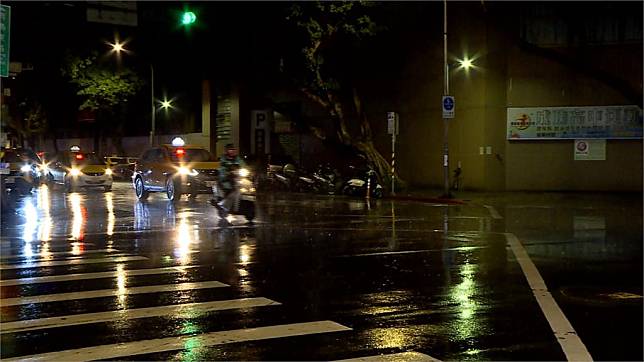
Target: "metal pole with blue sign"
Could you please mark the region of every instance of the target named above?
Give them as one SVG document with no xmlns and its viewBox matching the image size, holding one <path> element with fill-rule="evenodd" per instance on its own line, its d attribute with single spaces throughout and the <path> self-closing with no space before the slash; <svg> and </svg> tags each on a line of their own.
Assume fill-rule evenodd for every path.
<svg viewBox="0 0 644 362">
<path fill-rule="evenodd" d="M 449 96 L 449 66 L 447 60 L 447 0 L 443 0 L 444 10 L 443 26 L 444 54 L 444 91 L 442 99 L 442 113 L 444 124 L 444 137 L 443 160 L 444 182 L 444 192 L 443 197 L 450 198 L 451 196 L 449 188 L 449 146 L 448 142 L 449 140 L 448 135 L 449 119 L 454 117 L 455 102 L 453 96 Z"/>
<path fill-rule="evenodd" d="M 8 77 L 9 73 L 9 66 L 10 60 L 9 56 L 10 44 L 10 29 L 11 7 L 4 5 L 0 5 L 0 76 L 4 77 Z"/>
</svg>

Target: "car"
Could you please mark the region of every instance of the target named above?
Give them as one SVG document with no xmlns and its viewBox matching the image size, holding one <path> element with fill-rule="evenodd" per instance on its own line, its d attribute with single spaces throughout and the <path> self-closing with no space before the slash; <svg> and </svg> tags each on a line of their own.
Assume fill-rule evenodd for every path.
<svg viewBox="0 0 644 362">
<path fill-rule="evenodd" d="M 0 151 L 0 162 L 8 166 L 9 172 L 5 177 L 4 182 L 5 187 L 10 190 L 19 192 L 21 194 L 29 194 L 33 188 L 39 186 L 41 175 L 40 166 L 42 162 L 36 153 L 29 149 L 25 148 L 7 148 Z"/>
<path fill-rule="evenodd" d="M 73 147 L 68 151 L 60 152 L 55 155 L 54 158 L 47 167 L 51 177 L 50 179 L 52 183 L 64 186 L 66 192 L 71 192 L 81 188 L 101 188 L 107 192 L 111 191 L 113 182 L 112 171 L 104 161 L 94 153 L 82 152 L 78 147 Z"/>
<path fill-rule="evenodd" d="M 164 192 L 170 201 L 178 201 L 183 194 L 189 194 L 191 198 L 195 198 L 198 194 L 212 194 L 212 187 L 217 183 L 219 162 L 217 162 L 208 150 L 198 146 L 186 145 L 182 142 L 171 144 L 166 144 L 152 147 L 143 152 L 136 164 L 132 178 L 133 186 L 138 200 L 146 200 L 150 192 Z"/>
<path fill-rule="evenodd" d="M 137 158 L 133 157 L 119 156 L 109 156 L 104 158 L 108 166 L 109 166 L 113 173 L 112 175 L 114 179 L 123 180 L 130 180 L 133 174 L 134 168 Z"/>
</svg>

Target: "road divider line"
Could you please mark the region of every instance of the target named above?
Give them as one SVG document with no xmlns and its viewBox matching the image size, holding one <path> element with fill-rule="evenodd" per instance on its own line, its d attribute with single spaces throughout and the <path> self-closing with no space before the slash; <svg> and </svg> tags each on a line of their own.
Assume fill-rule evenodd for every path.
<svg viewBox="0 0 644 362">
<path fill-rule="evenodd" d="M 548 290 L 546 285 L 538 270 L 530 258 L 527 252 L 517 237 L 511 233 L 506 233 L 506 239 L 515 256 L 542 311 L 548 322 L 568 361 L 593 361 L 592 357 L 572 326 Z"/>
<path fill-rule="evenodd" d="M 109 253 L 120 252 L 120 250 L 114 249 L 97 249 L 93 250 L 84 250 L 80 252 L 69 251 L 51 252 L 47 252 L 45 256 L 40 253 L 36 253 L 34 254 L 36 258 L 43 258 L 52 255 L 52 256 L 59 255 L 67 255 L 82 256 L 86 254 L 105 253 Z M 23 258 L 32 258 L 23 254 L 13 254 L 11 255 L 6 255 L 0 256 L 0 260 L 16 259 Z"/>
<path fill-rule="evenodd" d="M 43 303 L 94 298 L 107 297 L 117 297 L 138 294 L 145 294 L 162 292 L 183 291 L 197 289 L 203 289 L 224 287 L 228 287 L 229 285 L 216 281 L 209 281 L 205 282 L 193 282 L 173 284 L 157 285 L 145 286 L 128 288 L 110 289 L 84 291 L 64 293 L 40 295 L 28 297 L 21 297 L 0 299 L 0 306 L 3 307 L 39 303 Z"/>
<path fill-rule="evenodd" d="M 440 360 L 425 354 L 417 352 L 402 352 L 404 353 L 387 354 L 354 358 L 349 359 L 337 360 L 335 362 L 401 362 L 440 362 Z"/>
<path fill-rule="evenodd" d="M 53 328 L 105 322 L 110 322 L 153 317 L 170 316 L 174 318 L 188 319 L 197 317 L 207 312 L 281 305 L 281 303 L 262 297 L 248 298 L 184 304 L 159 306 L 153 307 L 80 314 L 0 323 L 0 334 L 9 333 L 14 333 Z"/>
<path fill-rule="evenodd" d="M 15 279 L 0 280 L 0 287 L 46 283 L 83 280 L 89 280 L 103 278 L 116 278 L 121 275 L 119 271 L 107 271 L 105 272 L 82 273 L 54 275 L 50 276 L 34 277 Z M 190 266 L 184 266 L 157 268 L 141 269 L 125 269 L 123 272 L 126 278 L 132 276 L 154 275 L 161 274 L 179 273 L 184 272 L 188 269 L 201 267 L 198 265 L 192 265 Z"/>
<path fill-rule="evenodd" d="M 487 205 L 483 205 L 490 213 L 491 217 L 494 219 L 503 219 L 503 218 L 493 206 Z"/>
<path fill-rule="evenodd" d="M 114 263 L 149 260 L 147 257 L 139 256 L 124 256 L 126 257 L 108 258 L 82 259 L 67 260 L 47 261 L 31 263 L 15 264 L 0 264 L 0 270 L 23 269 L 36 268 L 71 265 L 89 264 L 110 263 Z"/>
<path fill-rule="evenodd" d="M 336 257 L 344 258 L 357 257 L 378 256 L 397 255 L 406 254 L 427 253 L 432 252 L 455 251 L 464 251 L 480 249 L 488 248 L 488 246 L 463 246 L 461 247 L 450 248 L 430 249 L 418 250 L 396 251 L 379 252 L 371 253 L 365 253 L 349 255 L 341 255 Z"/>
<path fill-rule="evenodd" d="M 192 346 L 206 347 L 233 343 L 291 337 L 325 333 L 349 331 L 353 329 L 338 323 L 326 320 L 322 321 L 299 323 L 213 332 L 192 336 L 188 335 L 97 346 L 33 355 L 17 357 L 3 360 L 7 362 L 28 360 L 33 361 L 83 361 L 112 359 L 152 353 L 158 353 L 179 350 L 183 350 Z"/>
</svg>

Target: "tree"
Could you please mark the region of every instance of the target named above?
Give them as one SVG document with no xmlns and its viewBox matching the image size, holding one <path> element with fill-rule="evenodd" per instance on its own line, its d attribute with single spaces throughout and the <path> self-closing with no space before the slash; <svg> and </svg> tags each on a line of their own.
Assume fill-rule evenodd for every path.
<svg viewBox="0 0 644 362">
<path fill-rule="evenodd" d="M 36 144 L 35 139 L 38 138 L 38 147 L 44 147 L 44 135 L 48 130 L 48 119 L 40 102 L 32 100 L 25 100 L 17 105 L 17 118 L 11 117 L 10 112 L 6 108 L 6 119 L 6 125 L 13 130 L 18 138 L 18 143 L 23 146 L 26 139 L 29 143 L 30 147 L 35 148 Z"/>
<path fill-rule="evenodd" d="M 351 60 L 356 50 L 364 40 L 374 37 L 380 29 L 369 14 L 374 5 L 364 1 L 326 2 L 319 1 L 293 4 L 286 19 L 303 31 L 303 45 L 299 61 L 303 66 L 299 71 L 290 69 L 297 74 L 299 88 L 307 98 L 321 106 L 329 115 L 328 123 L 322 127 L 311 126 L 313 133 L 321 139 L 335 138 L 341 143 L 352 148 L 365 155 L 382 179 L 390 178 L 388 162 L 374 146 L 372 132 L 354 76 L 359 63 Z"/>
<path fill-rule="evenodd" d="M 75 55 L 67 55 L 61 71 L 77 89 L 77 94 L 83 100 L 78 110 L 88 110 L 96 113 L 95 128 L 95 138 L 94 145 L 96 152 L 99 148 L 99 144 L 102 140 L 106 125 L 112 125 L 114 129 L 119 129 L 118 125 L 122 122 L 127 103 L 142 87 L 143 83 L 135 72 L 129 69 L 115 70 L 103 64 L 99 63 L 97 53 L 87 57 L 82 57 Z"/>
</svg>

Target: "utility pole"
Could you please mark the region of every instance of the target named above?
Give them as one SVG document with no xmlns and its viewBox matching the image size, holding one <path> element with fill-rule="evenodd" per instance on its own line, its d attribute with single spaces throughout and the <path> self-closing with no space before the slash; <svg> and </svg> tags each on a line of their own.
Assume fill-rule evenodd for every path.
<svg viewBox="0 0 644 362">
<path fill-rule="evenodd" d="M 443 142 L 444 140 L 443 154 L 444 186 L 444 192 L 443 197 L 450 198 L 453 196 L 450 194 L 449 185 L 449 135 L 449 120 L 443 114 L 444 132 Z M 447 60 L 447 0 L 443 0 L 444 6 L 444 25 L 443 29 L 444 51 L 444 96 L 449 96 L 449 68 Z"/>
</svg>

